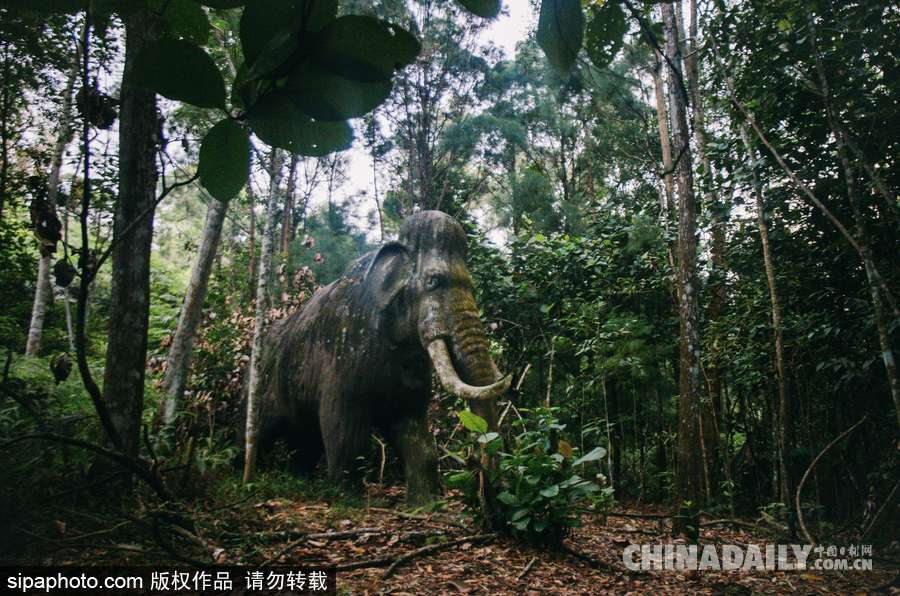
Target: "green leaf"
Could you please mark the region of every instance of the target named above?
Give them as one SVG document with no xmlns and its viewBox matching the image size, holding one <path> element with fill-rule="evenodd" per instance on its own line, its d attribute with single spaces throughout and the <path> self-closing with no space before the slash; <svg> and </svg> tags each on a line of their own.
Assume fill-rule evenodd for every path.
<svg viewBox="0 0 900 596">
<path fill-rule="evenodd" d="M 580 0 L 542 0 L 537 33 L 537 40 L 552 66 L 560 72 L 568 72 L 574 64 L 578 53 L 582 45 L 584 24 L 584 17 Z"/>
<path fill-rule="evenodd" d="M 551 485 L 553 486 L 545 488 L 540 491 L 540 495 L 546 498 L 552 498 L 558 496 L 559 492 L 560 492 L 560 488 L 558 484 Z"/>
<path fill-rule="evenodd" d="M 215 125 L 207 134 L 202 143 L 199 154 L 199 164 L 198 169 L 201 183 L 217 200 L 226 201 L 237 195 L 247 182 L 250 165 L 250 145 L 247 133 L 236 121 L 225 119 Z"/>
<path fill-rule="evenodd" d="M 248 0 L 194 0 L 204 5 L 217 9 L 226 9 L 239 7 L 244 5 Z"/>
<path fill-rule="evenodd" d="M 105 15 L 110 15 L 114 13 L 119 14 L 120 16 L 134 13 L 150 6 L 149 0 L 90 0 L 90 11 L 94 17 L 101 17 Z"/>
<path fill-rule="evenodd" d="M 464 488 L 468 486 L 474 478 L 474 474 L 470 471 L 458 472 L 447 477 L 447 484 L 452 487 L 457 488 Z"/>
<path fill-rule="evenodd" d="M 341 76 L 324 68 L 316 61 L 308 60 L 296 67 L 288 77 L 286 89 L 298 106 L 311 115 L 322 120 L 340 120 L 362 116 L 368 113 L 386 100 L 392 90 L 392 82 L 389 78 L 368 82 L 355 80 Z"/>
<path fill-rule="evenodd" d="M 587 53 L 594 65 L 600 68 L 604 68 L 610 63 L 621 48 L 628 28 L 625 14 L 619 4 L 611 0 L 607 0 L 602 6 L 592 8 L 591 16 L 586 28 L 585 45 Z"/>
<path fill-rule="evenodd" d="M 242 12 L 239 28 L 239 32 L 244 56 L 247 64 L 252 66 L 257 59 L 276 37 L 293 35 L 300 27 L 300 18 L 296 6 L 292 0 L 252 0 Z"/>
<path fill-rule="evenodd" d="M 377 81 L 392 77 L 393 71 L 411 63 L 415 60 L 421 49 L 419 41 L 411 34 L 401 27 L 369 16 L 347 15 L 336 19 L 323 29 L 317 42 L 317 52 L 324 64 L 342 76 L 361 81 Z"/>
<path fill-rule="evenodd" d="M 18 10 L 24 10 L 40 12 L 65 13 L 69 14 L 79 12 L 88 8 L 90 3 L 89 0 L 3 0 L 0 5 L 5 8 L 10 8 Z"/>
<path fill-rule="evenodd" d="M 511 518 L 512 521 L 516 521 L 521 519 L 527 516 L 531 513 L 531 510 L 527 508 L 523 508 L 518 510 L 514 512 Z"/>
<path fill-rule="evenodd" d="M 138 85 L 154 91 L 170 99 L 182 101 L 201 107 L 213 108 L 219 107 L 224 109 L 226 96 L 224 80 L 212 59 L 199 47 L 183 40 L 163 39 L 146 46 L 136 58 L 133 74 Z"/>
<path fill-rule="evenodd" d="M 498 15 L 501 7 L 501 3 L 500 0 L 456 0 L 470 12 L 481 17 L 491 19 Z"/>
<path fill-rule="evenodd" d="M 245 81 L 251 81 L 267 75 L 279 69 L 289 61 L 299 48 L 299 42 L 295 33 L 285 30 L 277 33 L 269 41 L 256 58 L 246 75 Z"/>
<path fill-rule="evenodd" d="M 334 122 L 317 121 L 304 112 L 282 91 L 263 96 L 248 114 L 249 123 L 254 133 L 267 144 L 285 149 L 300 155 L 311 156 L 322 156 L 348 148 L 352 144 L 353 136 L 352 129 L 346 121 Z"/>
<path fill-rule="evenodd" d="M 513 507 L 518 504 L 518 500 L 515 495 L 507 491 L 503 491 L 497 495 L 498 500 L 503 503 L 509 506 Z"/>
<path fill-rule="evenodd" d="M 486 433 L 488 429 L 487 421 L 476 414 L 468 410 L 458 411 L 457 414 L 461 422 L 465 428 L 473 432 L 482 433 Z"/>
<path fill-rule="evenodd" d="M 488 432 L 478 437 L 478 443 L 483 444 L 487 444 L 497 439 L 500 435 L 496 432 Z"/>
<path fill-rule="evenodd" d="M 302 26 L 305 31 L 314 32 L 320 31 L 328 24 L 336 18 L 338 10 L 338 0 L 300 0 L 297 9 L 301 16 Z"/>
<path fill-rule="evenodd" d="M 168 4 L 164 4 L 165 10 L 163 17 L 168 36 L 175 37 L 180 37 L 199 45 L 205 45 L 208 41 L 210 30 L 210 24 L 206 13 L 200 5 L 193 0 L 170 0 Z"/>
<path fill-rule="evenodd" d="M 607 451 L 602 447 L 597 447 L 591 451 L 575 461 L 572 465 L 579 465 L 588 462 L 600 460 L 607 455 Z"/>
</svg>

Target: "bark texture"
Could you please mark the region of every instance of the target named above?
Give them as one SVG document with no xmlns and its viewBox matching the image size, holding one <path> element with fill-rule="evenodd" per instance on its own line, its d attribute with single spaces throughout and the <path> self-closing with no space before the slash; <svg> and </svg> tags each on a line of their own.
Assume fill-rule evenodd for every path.
<svg viewBox="0 0 900 596">
<path fill-rule="evenodd" d="M 72 100 L 74 86 L 79 74 L 80 58 L 76 52 L 63 95 L 59 121 L 59 130 L 55 145 L 48 184 L 47 200 L 52 209 L 56 209 L 62 163 L 65 151 L 73 137 Z M 50 275 L 52 255 L 42 251 L 39 260 L 35 294 L 26 346 L 26 356 L 36 356 L 40 350 L 42 334 L 48 305 L 52 297 L 52 285 Z"/>
<path fill-rule="evenodd" d="M 258 448 L 259 420 L 258 412 L 260 388 L 260 366 L 267 310 L 269 305 L 268 296 L 268 285 L 274 244 L 275 222 L 281 177 L 282 163 L 281 150 L 273 149 L 269 164 L 270 186 L 267 202 L 265 225 L 262 238 L 256 289 L 255 322 L 252 342 L 246 413 L 245 438 L 244 437 L 245 453 L 243 480 L 246 484 L 255 478 Z"/>
<path fill-rule="evenodd" d="M 193 345 L 201 318 L 203 305 L 210 277 L 220 242 L 224 222 L 227 211 L 227 204 L 211 198 L 208 206 L 203 235 L 196 260 L 193 267 L 191 277 L 184 299 L 175 333 L 168 353 L 163 384 L 165 399 L 162 420 L 164 424 L 172 424 L 182 402 L 188 376 Z"/>
<path fill-rule="evenodd" d="M 689 527 L 698 527 L 691 521 L 701 498 L 702 466 L 700 455 L 700 346 L 699 342 L 696 259 L 697 245 L 696 232 L 696 207 L 693 184 L 692 156 L 687 118 L 687 98 L 680 69 L 682 60 L 673 3 L 663 3 L 661 7 L 666 37 L 666 50 L 670 63 L 669 87 L 677 177 L 678 211 L 678 287 L 680 331 L 677 467 L 675 478 L 675 504 L 679 514 L 673 519 L 673 532 L 683 532 Z"/>
<path fill-rule="evenodd" d="M 112 280 L 110 294 L 109 328 L 103 391 L 112 422 L 122 440 L 124 450 L 130 455 L 136 455 L 139 449 L 140 423 L 143 406 L 150 291 L 150 256 L 153 231 L 155 195 L 158 175 L 155 161 L 159 124 L 155 94 L 138 87 L 134 80 L 135 58 L 143 48 L 157 38 L 158 25 L 154 16 L 143 11 L 128 16 L 126 20 L 126 51 L 122 83 L 119 131 L 119 187 L 115 213 L 114 236 L 115 247 L 112 254 Z M 128 229 L 128 238 L 122 237 Z"/>
</svg>

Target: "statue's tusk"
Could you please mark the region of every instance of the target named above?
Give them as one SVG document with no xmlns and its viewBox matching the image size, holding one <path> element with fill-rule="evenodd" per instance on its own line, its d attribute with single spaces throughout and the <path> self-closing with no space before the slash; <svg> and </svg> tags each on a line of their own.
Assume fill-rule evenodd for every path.
<svg viewBox="0 0 900 596">
<path fill-rule="evenodd" d="M 436 339 L 428 345 L 428 351 L 442 386 L 450 393 L 467 400 L 491 400 L 508 390 L 511 383 L 511 377 L 507 376 L 490 385 L 478 387 L 467 384 L 460 379 L 452 363 L 446 343 L 443 339 Z"/>
</svg>

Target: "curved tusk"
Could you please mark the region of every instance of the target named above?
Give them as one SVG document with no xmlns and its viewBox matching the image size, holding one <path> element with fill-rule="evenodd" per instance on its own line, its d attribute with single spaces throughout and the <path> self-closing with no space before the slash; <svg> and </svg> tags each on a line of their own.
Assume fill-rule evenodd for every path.
<svg viewBox="0 0 900 596">
<path fill-rule="evenodd" d="M 452 363 L 446 343 L 443 339 L 436 339 L 428 345 L 428 351 L 442 386 L 450 393 L 467 400 L 488 400 L 493 399 L 508 390 L 511 383 L 511 377 L 507 376 L 490 385 L 478 387 L 467 384 L 460 379 Z"/>
</svg>

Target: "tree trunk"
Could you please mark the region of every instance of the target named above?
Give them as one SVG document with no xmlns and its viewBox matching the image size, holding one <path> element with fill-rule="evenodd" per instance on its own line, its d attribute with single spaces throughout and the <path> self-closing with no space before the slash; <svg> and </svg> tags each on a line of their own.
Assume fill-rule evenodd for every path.
<svg viewBox="0 0 900 596">
<path fill-rule="evenodd" d="M 49 178 L 47 200 L 51 208 L 56 210 L 61 168 L 64 155 L 73 135 L 71 105 L 74 86 L 79 74 L 80 60 L 78 51 L 76 52 L 63 95 L 59 123 L 59 131 L 54 150 Z M 25 352 L 27 356 L 35 356 L 39 353 L 47 306 L 52 297 L 52 286 L 50 275 L 52 254 L 42 251 L 39 259 L 37 280 L 32 312 Z"/>
<path fill-rule="evenodd" d="M 201 318 L 203 305 L 213 264 L 217 253 L 228 205 L 215 199 L 210 199 L 203 234 L 197 258 L 193 267 L 190 281 L 184 299 L 176 330 L 168 353 L 165 372 L 162 385 L 165 396 L 165 404 L 162 413 L 162 422 L 167 425 L 172 424 L 183 398 L 191 360 L 193 344 Z"/>
<path fill-rule="evenodd" d="M 258 447 L 258 409 L 260 378 L 260 358 L 265 330 L 266 314 L 268 307 L 268 284 L 274 241 L 275 221 L 281 176 L 282 162 L 280 150 L 273 148 L 269 166 L 270 186 L 266 212 L 265 228 L 263 234 L 256 290 L 255 321 L 251 352 L 247 399 L 245 442 L 245 457 L 243 475 L 243 483 L 251 482 L 255 476 Z"/>
<path fill-rule="evenodd" d="M 761 183 L 757 171 L 757 156 L 745 126 L 740 126 L 740 133 L 751 164 L 752 181 L 757 210 L 757 223 L 761 241 L 765 271 L 770 298 L 771 315 L 774 337 L 775 364 L 778 387 L 779 401 L 775 418 L 776 457 L 779 474 L 778 492 L 780 501 L 791 511 L 792 485 L 792 477 L 785 456 L 793 447 L 790 414 L 791 410 L 784 364 L 783 341 L 783 333 L 780 302 L 776 282 L 773 256 L 769 242 L 768 227 L 765 217 L 765 206 Z"/>
<path fill-rule="evenodd" d="M 718 196 L 711 162 L 706 151 L 706 138 L 705 117 L 699 83 L 699 68 L 697 40 L 698 30 L 697 0 L 690 0 L 689 7 L 690 22 L 685 61 L 686 78 L 691 100 L 694 136 L 696 151 L 705 175 L 702 184 L 705 206 L 711 217 L 711 268 L 710 277 L 711 294 L 708 313 L 709 323 L 719 321 L 724 314 L 727 301 L 727 291 L 725 283 L 726 211 Z M 711 496 L 710 484 L 716 485 L 720 477 L 722 453 L 718 430 L 717 413 L 721 411 L 721 375 L 719 358 L 711 357 L 706 371 L 709 402 L 703 404 L 702 411 L 703 446 L 707 455 L 704 472 L 707 483 L 707 497 Z"/>
<path fill-rule="evenodd" d="M 119 127 L 119 191 L 116 205 L 113 242 L 108 344 L 104 380 L 104 400 L 108 405 L 112 421 L 122 440 L 125 452 L 133 456 L 138 453 L 141 417 L 143 406 L 150 291 L 150 260 L 157 175 L 155 160 L 159 127 L 155 94 L 138 87 L 134 79 L 135 58 L 142 49 L 157 38 L 157 18 L 146 12 L 138 12 L 126 18 L 126 50 L 121 92 L 121 105 Z M 127 238 L 120 237 L 131 227 Z"/>
<path fill-rule="evenodd" d="M 285 196 L 285 203 L 283 211 L 280 244 L 280 249 L 285 263 L 288 259 L 289 245 L 294 236 L 293 231 L 293 211 L 296 194 L 297 176 L 297 168 L 299 160 L 299 156 L 292 154 L 290 164 L 287 185 Z"/>
<path fill-rule="evenodd" d="M 256 219 L 255 215 L 256 197 L 252 189 L 250 180 L 249 179 L 246 188 L 249 204 L 249 227 L 248 250 L 248 263 L 249 287 L 253 288 L 253 285 L 256 280 Z"/>
<path fill-rule="evenodd" d="M 667 53 L 670 61 L 669 89 L 672 114 L 674 148 L 678 156 L 677 171 L 678 211 L 678 267 L 680 342 L 677 466 L 675 480 L 675 506 L 678 513 L 673 519 L 673 533 L 696 532 L 698 508 L 702 494 L 702 462 L 700 456 L 700 352 L 697 297 L 698 283 L 696 268 L 696 209 L 693 185 L 690 133 L 687 123 L 686 92 L 681 74 L 681 56 L 673 3 L 662 3 L 661 8 L 664 21 Z"/>
</svg>

